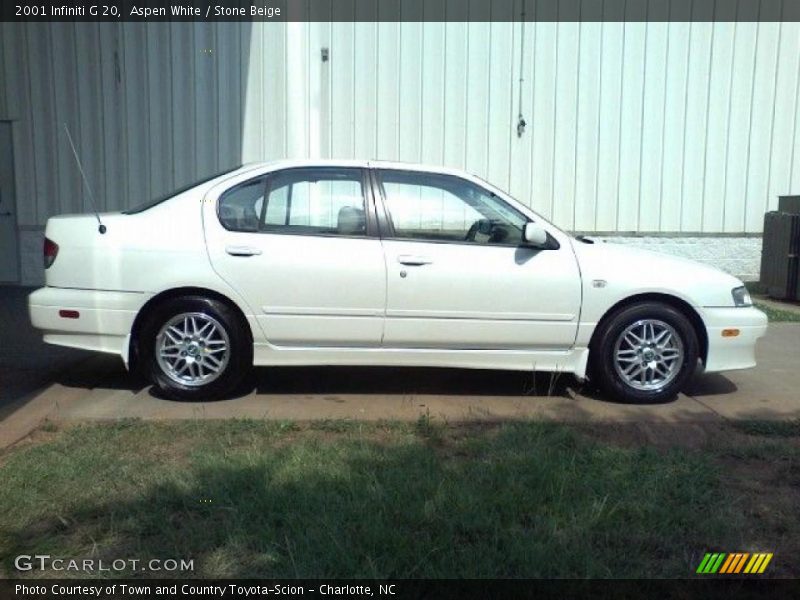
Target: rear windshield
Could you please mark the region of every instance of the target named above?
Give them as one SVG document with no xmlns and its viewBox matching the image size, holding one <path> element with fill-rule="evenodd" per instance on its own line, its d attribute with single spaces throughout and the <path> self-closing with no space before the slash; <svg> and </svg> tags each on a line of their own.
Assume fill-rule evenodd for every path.
<svg viewBox="0 0 800 600">
<path fill-rule="evenodd" d="M 122 213 L 128 215 L 140 213 L 154 207 L 159 204 L 169 199 L 193 188 L 199 186 L 219 177 L 220 177 L 239 169 L 243 166 L 241 164 L 212 175 L 201 180 L 195 181 L 175 190 L 127 210 Z"/>
</svg>

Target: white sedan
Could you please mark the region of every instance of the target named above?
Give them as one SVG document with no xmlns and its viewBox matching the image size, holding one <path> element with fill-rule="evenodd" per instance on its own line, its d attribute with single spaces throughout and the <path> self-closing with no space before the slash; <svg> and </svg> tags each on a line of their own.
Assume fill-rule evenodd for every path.
<svg viewBox="0 0 800 600">
<path fill-rule="evenodd" d="M 596 383 L 609 397 L 634 402 L 654 402 L 675 396 L 701 364 L 709 372 L 754 367 L 756 340 L 766 332 L 766 315 L 754 308 L 741 280 L 696 262 L 570 236 L 487 182 L 459 171 L 408 164 L 356 161 L 285 161 L 241 167 L 127 212 L 100 215 L 102 234 L 95 215 L 59 216 L 48 220 L 44 250 L 47 284 L 29 297 L 31 320 L 50 343 L 120 355 L 128 368 L 142 371 L 167 397 L 205 400 L 233 393 L 253 365 L 356 365 L 423 366 L 565 372 Z"/>
</svg>

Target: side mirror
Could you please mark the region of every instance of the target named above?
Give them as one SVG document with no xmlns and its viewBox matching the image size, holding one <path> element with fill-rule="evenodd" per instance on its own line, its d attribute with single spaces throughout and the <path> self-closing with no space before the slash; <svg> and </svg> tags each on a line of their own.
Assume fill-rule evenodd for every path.
<svg viewBox="0 0 800 600">
<path fill-rule="evenodd" d="M 532 222 L 529 222 L 525 224 L 523 232 L 523 240 L 526 244 L 537 247 L 546 247 L 548 240 L 548 236 L 546 231 L 542 227 L 537 224 Z"/>
</svg>

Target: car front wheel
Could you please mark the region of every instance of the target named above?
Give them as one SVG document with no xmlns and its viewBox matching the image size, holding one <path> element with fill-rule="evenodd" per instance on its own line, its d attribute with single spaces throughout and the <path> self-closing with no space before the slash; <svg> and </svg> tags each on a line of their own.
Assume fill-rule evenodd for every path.
<svg viewBox="0 0 800 600">
<path fill-rule="evenodd" d="M 235 313 L 222 302 L 198 296 L 173 299 L 159 307 L 151 316 L 144 328 L 141 347 L 146 374 L 160 392 L 170 398 L 189 400 L 203 400 L 216 399 L 234 392 L 252 363 L 252 347 Z"/>
<path fill-rule="evenodd" d="M 593 360 L 593 373 L 602 391 L 610 397 L 628 402 L 644 403 L 664 401 L 675 397 L 695 371 L 699 355 L 699 347 L 696 333 L 691 323 L 683 313 L 670 305 L 654 302 L 649 302 L 624 307 L 603 324 L 591 351 L 595 356 Z"/>
</svg>

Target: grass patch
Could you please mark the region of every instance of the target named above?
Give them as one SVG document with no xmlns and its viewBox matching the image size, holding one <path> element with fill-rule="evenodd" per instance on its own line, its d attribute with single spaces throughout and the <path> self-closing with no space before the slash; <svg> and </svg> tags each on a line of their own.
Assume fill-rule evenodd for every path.
<svg viewBox="0 0 800 600">
<path fill-rule="evenodd" d="M 53 573 L 15 573 L 12 558 L 19 554 L 49 554 L 55 557 L 134 558 L 193 558 L 197 577 L 447 578 L 546 577 L 685 577 L 692 573 L 706 549 L 743 550 L 744 516 L 725 484 L 727 478 L 711 454 L 676 448 L 661 452 L 647 447 L 622 447 L 586 436 L 564 425 L 533 422 L 461 427 L 438 423 L 426 415 L 411 424 L 340 422 L 298 425 L 290 422 L 204 421 L 158 424 L 129 421 L 59 430 L 41 444 L 21 447 L 6 455 L 0 470 L 0 564 L 7 575 L 46 576 Z M 117 575 L 158 576 L 164 573 L 122 573 Z"/>
<path fill-rule="evenodd" d="M 766 314 L 770 322 L 800 322 L 800 312 L 779 309 L 756 301 L 753 305 Z"/>
<path fill-rule="evenodd" d="M 754 298 L 754 306 L 766 314 L 770 322 L 800 322 L 800 311 L 785 310 L 766 305 Z M 744 282 L 751 295 L 758 296 L 762 296 L 767 295 L 767 287 L 759 282 Z"/>
<path fill-rule="evenodd" d="M 434 419 L 430 414 L 429 409 L 426 409 L 425 413 L 421 413 L 418 418 L 416 424 L 416 434 L 430 443 L 437 444 L 442 444 L 446 428 L 446 422 Z"/>
<path fill-rule="evenodd" d="M 757 420 L 750 420 L 736 421 L 732 422 L 732 426 L 742 432 L 748 434 L 769 437 L 800 437 L 800 419 L 794 419 L 785 421 Z"/>
</svg>

